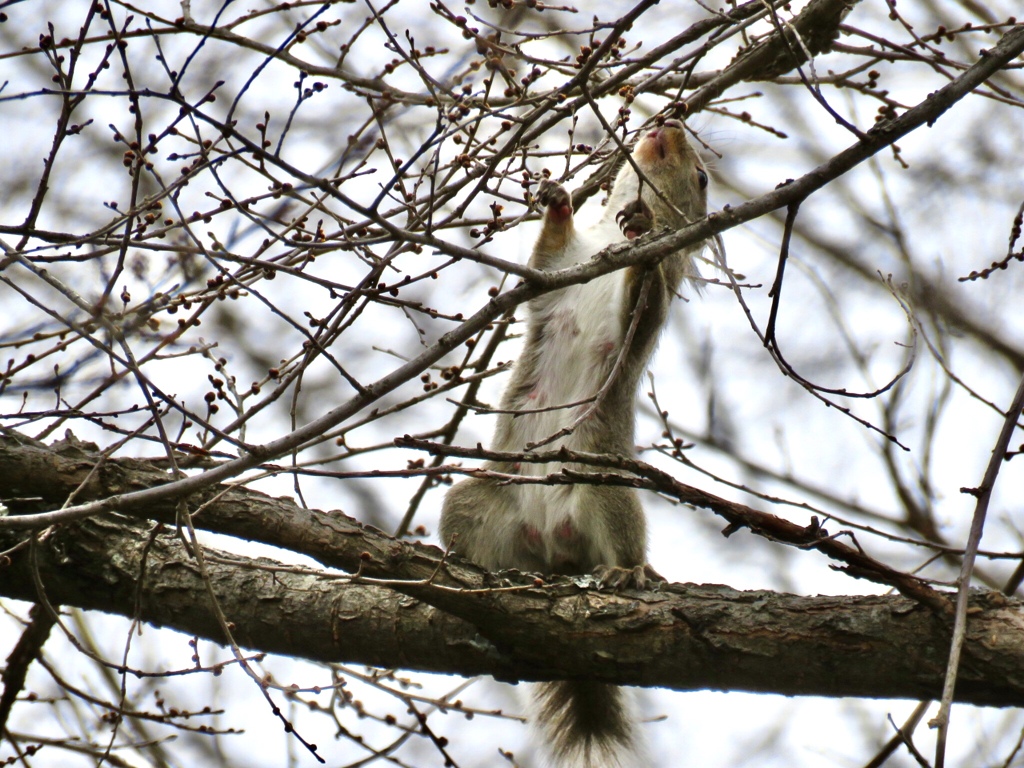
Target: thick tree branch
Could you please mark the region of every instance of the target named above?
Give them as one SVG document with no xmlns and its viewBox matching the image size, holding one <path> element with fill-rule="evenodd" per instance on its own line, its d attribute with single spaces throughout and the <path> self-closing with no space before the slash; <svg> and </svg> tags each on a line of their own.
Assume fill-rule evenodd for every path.
<svg viewBox="0 0 1024 768">
<path fill-rule="evenodd" d="M 484 673 L 508 680 L 585 676 L 621 683 L 664 686 L 686 690 L 708 688 L 840 696 L 935 697 L 941 689 L 950 622 L 915 602 L 896 597 L 796 597 L 765 592 L 740 593 L 726 587 L 666 585 L 659 593 L 600 594 L 588 588 L 589 578 L 547 584 L 509 573 L 498 579 L 460 561 L 446 562 L 437 548 L 396 541 L 340 514 L 301 509 L 288 499 L 275 499 L 248 489 L 219 487 L 190 500 L 196 526 L 240 538 L 266 542 L 358 575 L 351 579 L 311 573 L 272 562 L 209 553 L 207 558 L 214 590 L 239 642 L 254 649 L 320 660 L 345 661 L 472 675 Z M 153 522 L 104 516 L 52 529 L 36 548 L 49 601 L 139 618 L 223 642 L 198 570 L 170 526 L 146 550 Z M 115 458 L 98 464 L 94 446 L 69 438 L 51 447 L 8 433 L 0 439 L 0 496 L 13 511 L 56 505 L 75 489 L 81 499 L 167 480 L 167 474 L 147 461 Z M 1020 605 L 995 596 L 975 598 L 957 700 L 1009 706 L 1024 703 L 1024 650 L 1019 645 Z M 0 550 L 9 552 L 0 592 L 8 597 L 37 600 L 26 547 L 16 547 L 24 533 L 8 530 L 0 538 Z M 138 517 L 174 524 L 175 503 L 167 501 L 136 510 Z"/>
<path fill-rule="evenodd" d="M 496 604 L 506 613 L 500 626 L 483 630 L 384 586 L 305 572 L 266 559 L 252 560 L 207 550 L 211 585 L 239 643 L 252 649 L 324 661 L 340 661 L 470 675 L 485 673 L 509 681 L 584 676 L 625 684 L 653 685 L 681 690 L 717 689 L 804 695 L 933 698 L 941 691 L 949 628 L 926 609 L 902 597 L 803 597 L 765 592 L 739 592 L 723 586 L 666 585 L 660 592 L 603 594 L 568 580 L 534 589 L 530 578 L 510 575 L 495 589 L 457 591 L 420 584 L 421 592 L 445 593 L 447 602 L 461 604 L 461 613 L 491 615 Z M 209 606 L 209 595 L 196 566 L 172 529 L 156 535 L 148 546 L 152 525 L 114 515 L 60 527 L 36 547 L 42 582 L 50 602 L 121 614 L 221 642 L 225 640 Z M 957 695 L 958 701 L 1003 706 L 1024 705 L 1024 649 L 1018 641 L 1022 629 L 1021 604 L 995 595 L 975 596 Z M 0 583 L 4 596 L 37 600 L 27 551 L 14 553 Z M 6 533 L 2 545 L 8 547 L 14 534 Z"/>
</svg>

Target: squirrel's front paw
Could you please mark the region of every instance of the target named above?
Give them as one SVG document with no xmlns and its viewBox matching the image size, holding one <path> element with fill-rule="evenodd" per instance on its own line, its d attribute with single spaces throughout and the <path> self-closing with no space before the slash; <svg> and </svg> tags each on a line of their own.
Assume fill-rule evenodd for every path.
<svg viewBox="0 0 1024 768">
<path fill-rule="evenodd" d="M 564 224 L 572 220 L 573 210 L 570 195 L 561 184 L 548 178 L 544 178 L 540 182 L 536 195 L 537 202 L 546 208 L 546 215 L 548 219 L 560 225 Z"/>
<path fill-rule="evenodd" d="M 626 238 L 631 240 L 650 231 L 654 225 L 653 214 L 650 208 L 640 197 L 628 204 L 616 214 L 616 220 Z"/>
<path fill-rule="evenodd" d="M 593 572 L 599 583 L 601 588 L 609 588 L 615 591 L 628 588 L 633 588 L 644 591 L 651 583 L 662 582 L 666 580 L 647 563 L 629 568 L 624 567 L 600 565 L 595 568 Z"/>
<path fill-rule="evenodd" d="M 571 199 L 566 189 L 559 183 L 549 178 L 543 178 L 540 182 L 536 194 L 536 199 L 543 207 L 559 207 L 567 205 L 571 207 Z"/>
</svg>

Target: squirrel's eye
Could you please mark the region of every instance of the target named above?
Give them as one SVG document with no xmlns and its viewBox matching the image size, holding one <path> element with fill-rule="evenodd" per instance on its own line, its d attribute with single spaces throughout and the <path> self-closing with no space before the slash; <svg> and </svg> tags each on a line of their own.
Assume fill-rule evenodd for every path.
<svg viewBox="0 0 1024 768">
<path fill-rule="evenodd" d="M 701 189 L 706 189 L 708 185 L 708 176 L 704 170 L 698 169 L 697 173 L 698 175 L 698 182 Z"/>
</svg>

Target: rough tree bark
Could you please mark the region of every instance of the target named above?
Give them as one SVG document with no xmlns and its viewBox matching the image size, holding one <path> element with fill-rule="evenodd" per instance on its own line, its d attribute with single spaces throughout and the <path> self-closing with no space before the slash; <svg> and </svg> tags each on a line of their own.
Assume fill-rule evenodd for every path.
<svg viewBox="0 0 1024 768">
<path fill-rule="evenodd" d="M 211 607 L 212 594 L 229 622 L 233 638 L 242 647 L 324 661 L 341 661 L 471 675 L 484 674 L 511 681 L 586 676 L 623 684 L 659 686 L 682 690 L 717 689 L 804 695 L 929 698 L 940 693 L 951 631 L 948 617 L 903 596 L 803 597 L 767 592 L 739 592 L 723 586 L 665 585 L 656 592 L 597 593 L 585 578 L 547 583 L 521 574 L 488 575 L 463 562 L 447 561 L 436 547 L 397 541 L 338 513 L 315 512 L 244 488 L 219 487 L 188 503 L 197 527 L 265 542 L 359 574 L 318 573 L 266 559 L 252 559 L 205 549 L 207 581 L 174 527 L 174 504 L 135 511 L 135 517 L 106 515 L 57 526 L 32 542 L 25 531 L 3 530 L 0 546 L 7 554 L 0 577 L 0 595 L 40 601 L 33 561 L 47 601 L 120 614 L 221 642 L 227 638 Z M 0 495 L 15 513 L 60 502 L 77 487 L 79 499 L 168 480 L 150 461 L 115 459 L 98 463 L 93 446 L 70 439 L 48 447 L 9 432 L 0 437 Z M 1024 615 L 1021 603 L 992 593 L 975 596 L 957 700 L 999 706 L 1024 705 Z M 291 516 L 296 525 L 275 524 Z"/>
</svg>

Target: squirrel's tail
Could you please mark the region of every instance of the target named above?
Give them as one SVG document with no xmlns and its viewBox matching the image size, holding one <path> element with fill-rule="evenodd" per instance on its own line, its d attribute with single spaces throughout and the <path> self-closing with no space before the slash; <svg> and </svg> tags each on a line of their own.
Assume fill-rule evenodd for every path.
<svg viewBox="0 0 1024 768">
<path fill-rule="evenodd" d="M 643 765 L 641 757 L 643 750 L 635 732 L 635 726 L 628 707 L 626 694 L 620 687 L 588 681 L 562 681 L 534 686 L 534 693 L 537 703 L 537 724 L 544 734 L 552 759 L 552 768 L 624 768 Z"/>
</svg>

